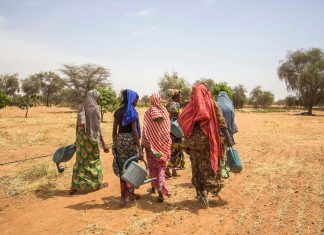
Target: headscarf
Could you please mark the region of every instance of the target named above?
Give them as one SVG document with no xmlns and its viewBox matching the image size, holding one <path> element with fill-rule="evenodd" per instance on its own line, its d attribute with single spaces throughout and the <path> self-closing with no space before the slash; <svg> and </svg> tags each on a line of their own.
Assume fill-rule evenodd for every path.
<svg viewBox="0 0 324 235">
<path fill-rule="evenodd" d="M 142 145 L 153 153 L 154 157 L 155 155 L 159 161 L 166 162 L 170 158 L 171 152 L 171 145 L 172 143 L 170 135 L 170 123 L 168 111 L 166 109 L 161 103 L 161 99 L 158 93 L 155 93 L 150 96 L 151 108 L 146 111 L 144 117 L 144 119 Z"/>
<path fill-rule="evenodd" d="M 83 108 L 81 107 L 78 114 L 78 123 L 80 119 L 81 125 L 83 121 L 84 123 L 84 116 L 85 118 L 85 128 L 86 134 L 91 141 L 95 142 L 100 143 L 100 137 L 101 133 L 100 126 L 100 121 L 101 121 L 99 108 L 97 103 L 97 99 L 98 101 L 100 95 L 98 91 L 94 89 L 94 90 L 89 91 L 85 99 L 83 106 Z"/>
<path fill-rule="evenodd" d="M 174 98 L 173 97 L 181 94 L 181 90 L 175 89 L 168 89 L 168 94 L 170 98 Z"/>
<path fill-rule="evenodd" d="M 141 132 L 139 118 L 138 113 L 133 105 L 134 101 L 138 98 L 138 94 L 135 92 L 131 90 L 127 89 L 126 92 L 127 98 L 127 102 L 125 105 L 126 110 L 122 121 L 122 125 L 125 126 L 129 125 L 130 124 L 134 121 L 136 121 L 137 131 L 140 138 L 141 136 Z"/>
<path fill-rule="evenodd" d="M 201 83 L 193 86 L 191 98 L 189 102 L 185 107 L 179 117 L 178 122 L 184 133 L 187 139 L 188 138 L 192 137 L 194 125 L 199 122 L 201 131 L 207 136 L 209 140 L 210 150 L 211 166 L 216 174 L 218 170 L 218 159 L 222 157 L 222 148 L 220 136 L 220 131 L 215 109 L 215 104 L 212 98 L 211 92 L 207 89 L 205 84 Z"/>
<path fill-rule="evenodd" d="M 218 96 L 217 99 L 217 103 L 218 105 L 221 109 L 224 117 L 226 121 L 228 127 L 228 131 L 233 141 L 233 135 L 238 131 L 235 122 L 235 112 L 233 104 L 227 93 L 223 91 L 221 91 Z"/>
</svg>

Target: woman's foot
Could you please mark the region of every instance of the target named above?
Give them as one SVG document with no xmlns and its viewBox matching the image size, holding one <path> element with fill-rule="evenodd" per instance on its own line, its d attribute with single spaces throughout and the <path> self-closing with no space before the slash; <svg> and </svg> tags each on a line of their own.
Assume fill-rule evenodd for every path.
<svg viewBox="0 0 324 235">
<path fill-rule="evenodd" d="M 156 192 L 155 188 L 153 187 L 149 187 L 147 190 L 147 192 L 151 194 L 155 194 Z"/>
<path fill-rule="evenodd" d="M 139 194 L 135 194 L 135 193 L 130 196 L 130 201 L 132 201 L 139 200 L 141 196 Z"/>
<path fill-rule="evenodd" d="M 174 169 L 172 171 L 172 177 L 179 177 L 180 175 L 176 173 L 178 172 Z"/>
<path fill-rule="evenodd" d="M 128 197 L 126 198 L 121 198 L 120 203 L 120 207 L 124 207 L 127 206 L 130 200 L 130 198 Z"/>
<path fill-rule="evenodd" d="M 77 191 L 77 189 L 70 189 L 69 194 L 70 195 L 74 195 Z"/>
<path fill-rule="evenodd" d="M 168 177 L 166 178 L 171 178 L 172 176 L 172 175 L 169 168 L 166 168 L 165 175 Z"/>
<path fill-rule="evenodd" d="M 159 202 L 164 202 L 165 201 L 164 196 L 162 192 L 163 191 L 158 191 L 158 195 L 159 194 L 157 199 L 158 199 Z"/>
<path fill-rule="evenodd" d="M 103 182 L 105 183 L 101 183 L 98 187 L 97 190 L 98 190 L 108 187 L 108 183 L 107 182 Z"/>
<path fill-rule="evenodd" d="M 207 209 L 209 207 L 208 192 L 205 190 L 201 192 L 201 199 L 204 204 L 206 207 Z"/>
</svg>

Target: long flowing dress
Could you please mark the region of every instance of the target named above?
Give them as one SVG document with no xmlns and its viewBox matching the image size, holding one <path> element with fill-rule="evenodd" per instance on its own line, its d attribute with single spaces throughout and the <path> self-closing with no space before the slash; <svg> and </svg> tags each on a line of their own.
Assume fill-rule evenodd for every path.
<svg viewBox="0 0 324 235">
<path fill-rule="evenodd" d="M 197 192 L 201 192 L 205 190 L 214 193 L 218 193 L 220 189 L 219 178 L 220 159 L 222 158 L 222 145 L 220 135 L 220 123 L 217 116 L 217 109 L 210 92 L 206 87 L 205 84 L 197 84 L 193 86 L 191 98 L 189 102 L 180 115 L 178 121 L 184 132 L 186 138 L 185 143 L 186 148 L 190 149 L 190 157 L 192 168 L 192 182 L 195 187 Z"/>
<path fill-rule="evenodd" d="M 180 167 L 184 168 L 185 164 L 184 157 L 183 148 L 182 137 L 177 136 L 173 133 L 171 128 L 171 134 L 170 132 L 172 142 L 171 149 L 171 156 L 167 166 L 172 169 L 179 167 Z M 172 117 L 170 121 L 171 121 L 171 123 L 176 121 L 180 113 L 180 104 L 177 102 L 171 102 L 171 103 L 168 108 L 168 111 Z"/>
<path fill-rule="evenodd" d="M 72 189 L 89 190 L 94 190 L 101 186 L 103 179 L 102 167 L 100 157 L 99 143 L 91 142 L 87 136 L 84 130 L 80 130 L 77 135 L 76 148 L 76 161 L 73 168 L 73 173 L 71 187 Z"/>
<path fill-rule="evenodd" d="M 99 94 L 96 90 L 91 90 L 87 95 L 84 104 L 80 108 L 78 115 L 77 127 L 76 150 L 76 161 L 73 168 L 72 180 L 71 185 L 71 189 L 82 190 L 94 190 L 100 188 L 103 180 L 102 166 L 100 158 L 100 153 L 99 146 L 101 133 L 100 126 L 100 114 L 98 106 L 97 101 Z"/>
<path fill-rule="evenodd" d="M 138 114 L 134 106 L 133 107 L 133 102 L 137 99 L 138 95 L 137 93 L 131 90 L 127 89 L 126 91 L 127 99 L 125 106 L 121 107 L 114 113 L 114 117 L 118 123 L 118 133 L 115 140 L 114 153 L 113 169 L 116 176 L 121 177 L 122 173 L 122 169 L 124 165 L 127 160 L 133 157 L 138 157 L 138 149 L 135 140 L 133 136 L 131 123 L 135 120 L 138 133 L 140 135 L 141 133 Z M 134 195 L 134 187 L 126 182 L 120 178 L 120 184 L 121 198 L 126 199 L 129 197 Z"/>
<path fill-rule="evenodd" d="M 151 178 L 157 178 L 157 180 L 151 183 L 152 187 L 162 192 L 164 195 L 169 196 L 169 192 L 167 186 L 165 178 L 165 173 L 167 161 L 169 160 L 171 152 L 170 151 L 171 144 L 170 131 L 170 122 L 168 112 L 165 107 L 161 106 L 161 100 L 160 96 L 156 92 L 150 96 L 151 108 L 145 112 L 144 119 L 142 142 L 142 146 L 146 149 L 147 161 L 148 161 L 149 173 Z"/>
</svg>

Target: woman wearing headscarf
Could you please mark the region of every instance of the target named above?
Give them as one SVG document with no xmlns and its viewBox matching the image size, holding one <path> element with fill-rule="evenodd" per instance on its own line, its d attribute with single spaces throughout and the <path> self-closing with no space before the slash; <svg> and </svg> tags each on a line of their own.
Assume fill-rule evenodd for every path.
<svg viewBox="0 0 324 235">
<path fill-rule="evenodd" d="M 121 176 L 124 163 L 130 158 L 136 156 L 143 158 L 143 154 L 140 150 L 140 141 L 141 133 L 138 113 L 135 108 L 139 97 L 137 93 L 131 90 L 127 89 L 122 92 L 123 100 L 120 107 L 114 114 L 113 134 L 112 135 L 113 140 L 114 160 L 113 166 L 115 174 L 119 177 Z M 121 206 L 125 206 L 129 200 L 134 200 L 139 199 L 139 195 L 134 193 L 134 188 L 130 185 L 120 178 L 121 200 Z"/>
<path fill-rule="evenodd" d="M 227 160 L 226 162 L 227 157 L 226 153 L 228 148 L 227 144 L 225 140 L 225 134 L 228 136 L 233 144 L 235 143 L 233 135 L 238 132 L 237 127 L 235 123 L 235 110 L 232 102 L 230 98 L 226 92 L 225 91 L 221 91 L 218 96 L 217 99 L 217 104 L 218 106 L 221 110 L 226 122 L 227 126 L 227 133 L 221 133 L 221 137 L 223 145 L 222 144 L 223 150 L 223 156 L 222 160 L 220 164 L 221 165 L 221 169 L 220 173 L 222 178 L 228 178 L 229 176 L 230 169 L 227 165 Z"/>
<path fill-rule="evenodd" d="M 171 154 L 170 148 L 171 148 L 170 128 L 170 124 L 169 115 L 167 110 L 161 103 L 161 99 L 158 93 L 155 93 L 150 96 L 150 100 L 151 106 L 145 113 L 144 117 L 144 121 L 142 143 L 143 148 L 145 148 L 146 152 L 147 159 L 150 177 L 153 178 L 157 177 L 157 180 L 151 183 L 152 187 L 149 190 L 150 193 L 158 192 L 158 199 L 160 202 L 164 202 L 164 195 L 169 196 L 168 188 L 166 184 L 165 175 L 166 166 Z"/>
<path fill-rule="evenodd" d="M 100 97 L 98 90 L 90 90 L 88 93 L 83 104 L 78 111 L 77 124 L 76 153 L 76 160 L 73 169 L 71 188 L 70 195 L 74 194 L 78 190 L 97 190 L 108 186 L 108 184 L 102 182 L 103 178 L 101 161 L 100 160 L 100 152 L 99 148 L 100 144 L 107 154 L 109 150 L 103 139 L 101 132 L 100 123 L 101 119 L 98 104 Z"/>
<path fill-rule="evenodd" d="M 182 91 L 173 89 L 169 89 L 169 95 L 171 99 L 171 101 L 169 105 L 168 106 L 168 110 L 172 126 L 170 135 L 171 135 L 172 144 L 171 147 L 171 157 L 168 163 L 166 171 L 167 176 L 169 177 L 173 176 L 174 177 L 179 176 L 177 173 L 176 169 L 177 167 L 184 168 L 185 163 L 184 160 L 183 148 L 182 139 L 182 131 L 180 127 L 179 128 L 177 120 L 180 113 L 181 107 L 180 102 L 182 98 L 181 92 Z M 172 173 L 171 175 L 170 169 L 172 169 Z"/>
<path fill-rule="evenodd" d="M 220 191 L 219 162 L 222 157 L 222 147 L 220 135 L 220 129 L 225 131 L 226 127 L 226 123 L 219 110 L 215 104 L 212 98 L 211 92 L 207 89 L 205 84 L 201 83 L 193 86 L 192 90 L 192 94 L 189 102 L 183 110 L 178 119 L 179 124 L 183 131 L 186 138 L 185 141 L 185 149 L 190 156 L 192 171 L 192 183 L 195 187 L 198 199 L 204 202 L 205 206 L 209 207 L 208 196 L 209 192 L 216 194 Z"/>
</svg>

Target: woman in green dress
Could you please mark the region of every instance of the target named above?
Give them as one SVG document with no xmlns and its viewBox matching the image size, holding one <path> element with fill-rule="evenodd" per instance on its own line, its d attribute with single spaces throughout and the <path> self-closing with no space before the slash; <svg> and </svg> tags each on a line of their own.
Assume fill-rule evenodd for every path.
<svg viewBox="0 0 324 235">
<path fill-rule="evenodd" d="M 101 134 L 100 123 L 100 113 L 98 105 L 100 98 L 99 92 L 96 90 L 90 90 L 88 93 L 83 104 L 80 108 L 78 113 L 77 124 L 76 153 L 76 161 L 73 168 L 73 171 L 70 195 L 74 194 L 77 190 L 86 191 L 91 191 L 100 189 L 108 186 L 108 182 L 103 182 L 102 166 L 100 158 L 100 153 L 99 144 L 107 154 L 110 151 L 105 143 Z"/>
</svg>

